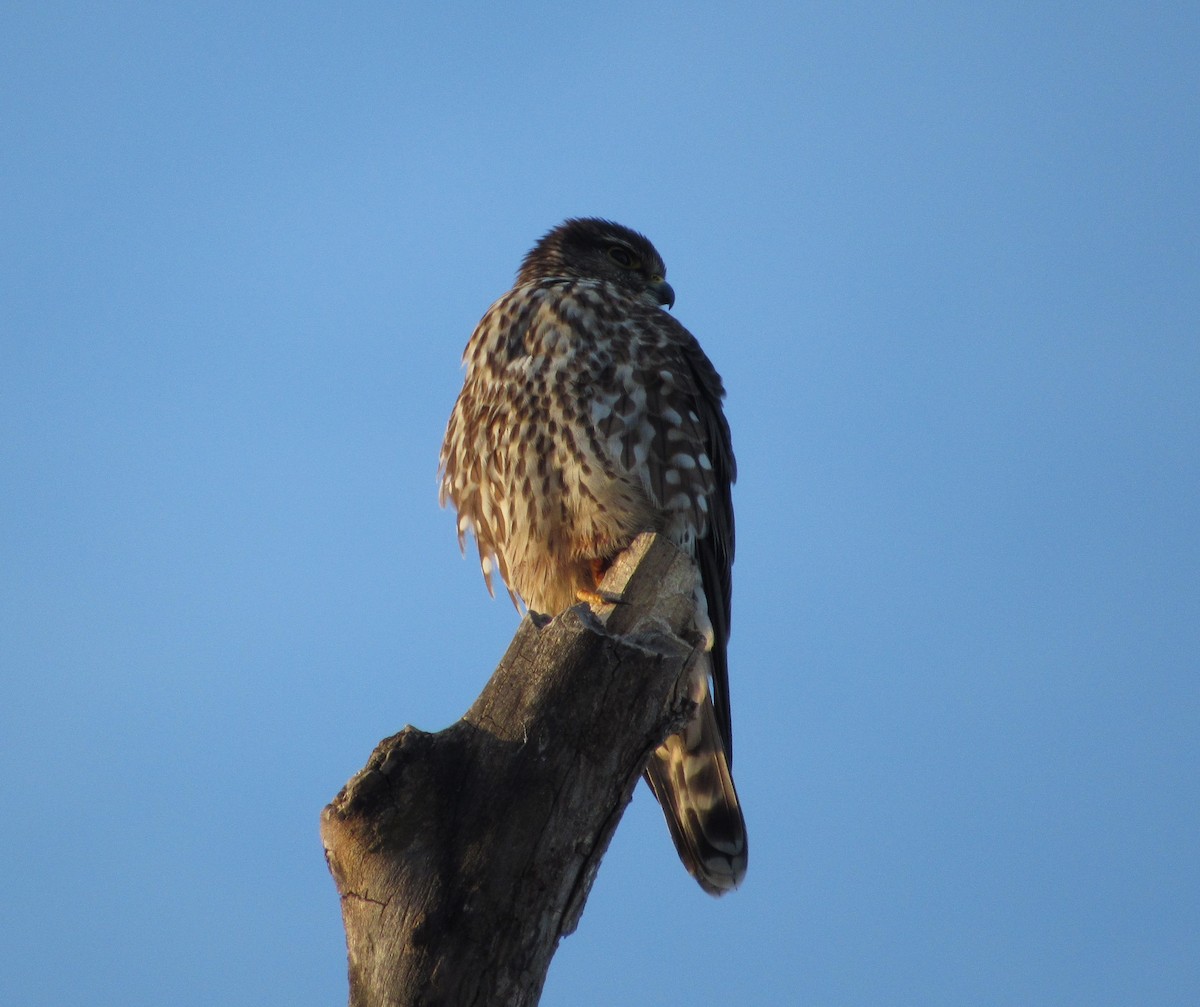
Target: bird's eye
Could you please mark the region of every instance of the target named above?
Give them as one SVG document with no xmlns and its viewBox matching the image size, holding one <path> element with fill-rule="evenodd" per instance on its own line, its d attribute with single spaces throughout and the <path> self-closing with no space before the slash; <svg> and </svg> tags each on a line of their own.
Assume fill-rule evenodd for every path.
<svg viewBox="0 0 1200 1007">
<path fill-rule="evenodd" d="M 608 248 L 608 255 L 613 261 L 623 268 L 628 269 L 634 269 L 638 267 L 639 263 L 637 258 L 627 247 L 620 245 L 613 245 Z"/>
</svg>

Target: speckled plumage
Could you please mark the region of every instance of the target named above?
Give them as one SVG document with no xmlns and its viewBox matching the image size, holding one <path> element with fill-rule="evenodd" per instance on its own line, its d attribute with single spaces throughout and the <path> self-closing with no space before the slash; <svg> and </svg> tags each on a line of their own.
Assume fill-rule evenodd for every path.
<svg viewBox="0 0 1200 1007">
<path fill-rule="evenodd" d="M 705 889 L 717 895 L 739 884 L 746 865 L 745 830 L 730 774 L 731 737 L 726 666 L 734 528 L 730 494 L 735 468 L 720 378 L 693 336 L 660 306 L 674 301 L 661 257 L 645 237 L 609 221 L 575 218 L 550 231 L 526 256 L 514 287 L 487 311 L 465 348 L 465 382 L 449 421 L 441 453 L 440 497 L 457 508 L 460 545 L 473 533 L 489 592 L 498 571 L 513 597 L 537 612 L 554 616 L 596 588 L 595 572 L 604 567 L 643 530 L 664 533 L 695 557 L 698 570 L 696 626 L 712 643 L 693 684 L 698 705 L 695 720 L 658 750 L 647 768 L 647 779 L 663 807 L 680 856 Z"/>
</svg>

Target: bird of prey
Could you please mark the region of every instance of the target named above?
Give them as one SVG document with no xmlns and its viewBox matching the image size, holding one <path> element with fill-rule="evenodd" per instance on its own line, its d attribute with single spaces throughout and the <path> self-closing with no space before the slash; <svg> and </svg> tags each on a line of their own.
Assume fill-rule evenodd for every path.
<svg viewBox="0 0 1200 1007">
<path fill-rule="evenodd" d="M 498 572 L 513 598 L 537 613 L 553 616 L 581 600 L 595 600 L 600 576 L 641 531 L 663 533 L 694 558 L 697 575 L 695 628 L 706 638 L 706 650 L 692 683 L 696 714 L 679 734 L 668 738 L 652 755 L 644 774 L 661 806 L 681 860 L 705 891 L 717 896 L 740 885 L 748 862 L 745 826 L 731 774 L 732 746 L 726 649 L 729 635 L 734 531 L 731 489 L 736 473 L 721 379 L 692 334 L 663 308 L 675 303 L 662 258 L 647 237 L 606 219 L 569 219 L 546 234 L 524 258 L 514 286 L 486 311 L 464 350 L 465 381 L 449 420 L 440 457 L 440 500 L 456 506 L 460 547 L 472 532 L 489 592 Z"/>
</svg>

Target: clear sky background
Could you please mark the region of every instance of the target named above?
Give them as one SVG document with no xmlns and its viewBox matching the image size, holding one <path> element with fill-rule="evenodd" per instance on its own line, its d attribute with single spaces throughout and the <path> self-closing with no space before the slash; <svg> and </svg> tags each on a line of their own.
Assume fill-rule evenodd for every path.
<svg viewBox="0 0 1200 1007">
<path fill-rule="evenodd" d="M 436 731 L 465 712 L 508 644 L 517 617 L 458 553 L 452 517 L 436 507 L 435 463 L 467 336 L 538 235 L 568 215 L 606 215 L 649 234 L 667 261 L 676 310 L 724 375 L 740 470 L 731 665 L 738 782 L 751 834 L 750 872 L 742 891 L 713 901 L 680 868 L 653 798 L 640 787 L 601 870 L 579 930 L 559 947 L 544 1004 L 1191 1005 L 1200 1000 L 1200 22 L 1195 4 L 787 4 L 10 4 L 0 14 L 0 789 L 3 798 L 0 1003 L 16 1005 L 329 1005 L 345 1000 L 345 956 L 338 904 L 317 837 L 318 812 L 383 737 L 409 723 Z"/>
</svg>

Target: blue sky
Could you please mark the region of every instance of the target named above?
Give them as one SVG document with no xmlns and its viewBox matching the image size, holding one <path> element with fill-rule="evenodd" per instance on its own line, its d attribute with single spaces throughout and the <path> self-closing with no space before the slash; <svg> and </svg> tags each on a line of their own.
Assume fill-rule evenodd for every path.
<svg viewBox="0 0 1200 1007">
<path fill-rule="evenodd" d="M 665 257 L 683 320 L 724 375 L 740 470 L 731 668 L 738 779 L 752 841 L 744 889 L 716 902 L 679 867 L 656 805 L 641 787 L 606 858 L 579 930 L 559 948 L 543 1003 L 933 1004 L 1194 1004 L 1200 997 L 1200 406 L 1200 18 L 1192 5 L 641 5 L 7 4 L 0 19 L 0 786 L 8 818 L 0 846 L 10 876 L 0 906 L 0 1002 L 16 1004 L 331 1004 L 345 998 L 344 938 L 316 830 L 319 811 L 382 738 L 408 723 L 436 731 L 465 712 L 505 648 L 517 620 L 457 551 L 452 517 L 436 508 L 435 460 L 469 332 L 539 235 L 567 215 L 606 215 L 647 233 Z"/>
</svg>

